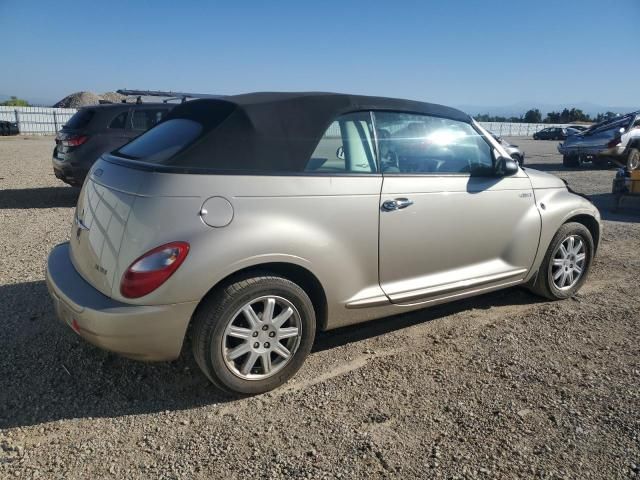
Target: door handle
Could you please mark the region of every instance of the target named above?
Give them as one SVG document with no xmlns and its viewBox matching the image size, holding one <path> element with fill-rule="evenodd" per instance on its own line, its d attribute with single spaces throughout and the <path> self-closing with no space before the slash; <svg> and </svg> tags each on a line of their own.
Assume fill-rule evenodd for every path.
<svg viewBox="0 0 640 480">
<path fill-rule="evenodd" d="M 403 209 L 408 207 L 414 204 L 413 201 L 406 198 L 395 198 L 397 199 L 384 201 L 382 205 L 382 209 L 386 211 L 393 211 Z"/>
</svg>

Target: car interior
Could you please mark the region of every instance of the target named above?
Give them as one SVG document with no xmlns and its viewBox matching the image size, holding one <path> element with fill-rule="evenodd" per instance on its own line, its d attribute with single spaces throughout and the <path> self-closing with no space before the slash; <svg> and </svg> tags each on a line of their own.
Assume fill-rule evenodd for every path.
<svg viewBox="0 0 640 480">
<path fill-rule="evenodd" d="M 425 116 L 394 113 L 376 114 L 376 132 L 379 150 L 380 170 L 385 173 L 469 173 L 492 167 L 493 161 L 489 144 L 468 124 L 451 120 Z M 367 173 L 376 172 L 372 130 L 369 119 L 358 114 L 359 118 L 353 118 L 349 115 L 341 117 L 328 128 L 315 150 L 304 171 L 310 172 L 354 172 Z"/>
</svg>

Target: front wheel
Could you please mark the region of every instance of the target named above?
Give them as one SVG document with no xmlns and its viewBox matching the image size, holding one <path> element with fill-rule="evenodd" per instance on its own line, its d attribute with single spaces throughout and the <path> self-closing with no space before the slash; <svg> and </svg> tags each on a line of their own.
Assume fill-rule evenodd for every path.
<svg viewBox="0 0 640 480">
<path fill-rule="evenodd" d="M 285 278 L 265 273 L 239 279 L 211 293 L 198 308 L 193 320 L 192 345 L 196 362 L 214 385 L 228 392 L 238 394 L 259 394 L 273 389 L 283 384 L 297 372 L 310 352 L 315 334 L 316 319 L 312 303 L 305 291 L 296 284 Z"/>
<path fill-rule="evenodd" d="M 552 240 L 539 269 L 535 283 L 531 288 L 533 292 L 550 299 L 557 300 L 571 297 L 580 289 L 586 279 L 594 254 L 594 243 L 590 231 L 583 225 L 576 222 L 570 222 L 561 227 Z"/>
<path fill-rule="evenodd" d="M 636 170 L 640 168 L 640 150 L 635 148 L 631 148 L 629 152 L 627 159 L 626 166 L 628 171 Z"/>
<path fill-rule="evenodd" d="M 512 159 L 517 162 L 520 167 L 522 167 L 524 166 L 524 162 L 522 157 L 520 155 L 514 154 L 513 156 L 512 154 Z"/>
</svg>

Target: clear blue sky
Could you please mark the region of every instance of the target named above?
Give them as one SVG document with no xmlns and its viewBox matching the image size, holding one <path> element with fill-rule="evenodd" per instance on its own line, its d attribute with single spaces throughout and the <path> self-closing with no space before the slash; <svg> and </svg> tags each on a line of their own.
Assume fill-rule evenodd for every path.
<svg viewBox="0 0 640 480">
<path fill-rule="evenodd" d="M 124 88 L 162 89 L 227 94 L 261 90 L 322 90 L 404 97 L 454 105 L 508 105 L 519 102 L 561 103 L 587 101 L 609 106 L 625 106 L 638 103 L 640 11 L 640 0 L 517 0 L 347 1 L 293 1 L 247 2 L 85 0 L 81 2 L 57 0 L 42 1 L 0 0 L 0 66 L 0 94 L 55 100 L 80 89 L 101 92 Z"/>
</svg>

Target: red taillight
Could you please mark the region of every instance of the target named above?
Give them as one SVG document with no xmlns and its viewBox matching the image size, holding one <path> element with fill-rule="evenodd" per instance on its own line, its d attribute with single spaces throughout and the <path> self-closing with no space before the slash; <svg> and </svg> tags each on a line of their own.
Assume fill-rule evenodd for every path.
<svg viewBox="0 0 640 480">
<path fill-rule="evenodd" d="M 610 148 L 616 147 L 616 146 L 620 144 L 621 140 L 621 138 L 619 137 L 617 137 L 615 138 L 609 142 L 608 141 L 607 147 Z"/>
<path fill-rule="evenodd" d="M 139 298 L 153 291 L 165 282 L 178 268 L 186 257 L 189 251 L 189 244 L 185 242 L 172 242 L 155 248 L 140 257 L 132 263 L 123 276 L 120 289 L 122 295 L 127 298 Z"/>
<path fill-rule="evenodd" d="M 70 137 L 62 141 L 63 145 L 65 146 L 69 146 L 73 147 L 81 145 L 86 142 L 89 137 L 85 135 L 79 135 L 81 136 L 76 136 Z"/>
</svg>

